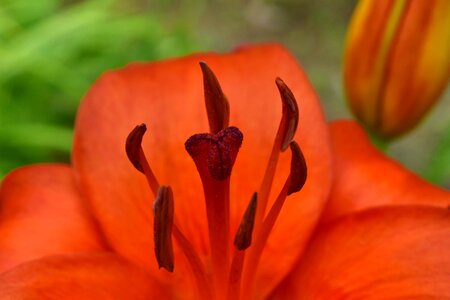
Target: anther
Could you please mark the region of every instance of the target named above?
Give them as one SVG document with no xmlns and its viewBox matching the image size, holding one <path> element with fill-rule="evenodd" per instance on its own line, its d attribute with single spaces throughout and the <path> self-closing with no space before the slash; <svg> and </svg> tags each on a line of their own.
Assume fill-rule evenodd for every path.
<svg viewBox="0 0 450 300">
<path fill-rule="evenodd" d="M 126 140 L 126 153 L 130 161 L 137 170 L 144 173 L 144 169 L 141 163 L 140 153 L 142 148 L 141 147 L 143 137 L 147 129 L 145 124 L 138 125 L 131 131 Z"/>
<path fill-rule="evenodd" d="M 215 75 L 205 62 L 200 62 L 201 69 L 203 74 L 204 94 L 206 107 L 210 130 L 210 133 L 217 133 L 222 130 L 228 127 L 229 121 L 229 117 L 230 111 L 229 104 L 222 90 L 218 80 Z"/>
<path fill-rule="evenodd" d="M 288 195 L 300 191 L 306 181 L 307 172 L 305 160 L 298 144 L 294 141 L 290 142 L 291 156 L 292 154 L 290 173 L 283 187 L 263 222 L 254 244 L 250 250 L 252 250 L 247 266 L 247 272 L 246 283 L 247 287 L 251 287 L 253 283 L 254 275 L 253 269 L 254 270 L 258 264 L 262 253 L 271 232 L 274 226 Z"/>
<path fill-rule="evenodd" d="M 295 98 L 292 92 L 286 84 L 280 78 L 276 78 L 276 84 L 279 90 L 280 95 L 283 103 L 283 115 L 282 120 L 280 126 L 283 130 L 283 132 L 279 133 L 283 137 L 281 145 L 281 150 L 284 151 L 287 149 L 294 136 L 297 129 L 299 118 L 299 112 L 297 103 Z"/>
<path fill-rule="evenodd" d="M 265 213 L 268 200 L 276 170 L 280 152 L 286 150 L 295 135 L 299 119 L 299 112 L 296 100 L 292 92 L 280 78 L 276 78 L 275 82 L 278 88 L 282 102 L 282 116 L 271 152 L 259 192 L 259 203 L 255 221 L 256 231 L 258 231 Z"/>
<path fill-rule="evenodd" d="M 142 148 L 142 140 L 145 133 L 147 129 L 145 123 L 137 126 L 131 131 L 126 140 L 126 153 L 130 161 L 136 169 L 145 175 L 148 183 L 154 195 L 156 195 L 158 191 L 159 187 L 159 183 L 150 166 L 146 158 Z"/>
<path fill-rule="evenodd" d="M 236 234 L 234 242 L 235 247 L 239 250 L 244 250 L 248 248 L 251 244 L 254 224 L 256 212 L 257 204 L 257 193 L 254 193 L 245 212 L 240 225 Z"/>
<path fill-rule="evenodd" d="M 174 258 L 172 240 L 172 231 L 174 216 L 173 192 L 170 186 L 161 186 L 158 191 L 153 207 L 154 213 L 154 241 L 155 253 L 159 268 L 165 268 L 168 272 L 173 272 L 174 266 Z"/>
<path fill-rule="evenodd" d="M 301 190 L 305 183 L 307 178 L 307 167 L 305 159 L 303 154 L 298 144 L 294 141 L 290 142 L 290 147 L 292 155 L 290 171 L 290 182 L 288 190 L 287 195 L 290 195 Z"/>
<path fill-rule="evenodd" d="M 235 236 L 234 244 L 236 248 L 233 257 L 231 265 L 230 270 L 228 281 L 228 288 L 227 295 L 226 299 L 240 299 L 241 279 L 245 257 L 245 250 L 251 245 L 255 218 L 256 214 L 257 202 L 257 193 L 254 193 L 244 214 L 243 218 Z"/>
</svg>

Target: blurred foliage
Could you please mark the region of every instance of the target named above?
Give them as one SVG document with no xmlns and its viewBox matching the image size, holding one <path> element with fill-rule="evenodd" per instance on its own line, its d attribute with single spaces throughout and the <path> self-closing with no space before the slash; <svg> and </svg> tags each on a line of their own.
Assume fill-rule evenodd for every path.
<svg viewBox="0 0 450 300">
<path fill-rule="evenodd" d="M 425 178 L 432 182 L 436 182 L 446 187 L 450 187 L 450 123 L 448 123 L 447 128 L 443 137 L 441 137 L 440 142 L 434 151 L 429 164 L 427 166 L 424 173 Z"/>
<path fill-rule="evenodd" d="M 121 67 L 132 61 L 147 61 L 186 54 L 198 50 L 212 49 L 216 51 L 228 51 L 241 44 L 276 41 L 286 45 L 298 58 L 321 98 L 328 118 L 332 119 L 352 117 L 344 103 L 341 76 L 343 50 L 347 24 L 357 0 L 199 0 L 193 1 L 179 0 L 0 0 L 0 178 L 13 168 L 35 162 L 69 161 L 75 113 L 81 98 L 98 76 L 106 70 Z M 389 147 L 389 154 L 416 172 L 422 172 L 429 180 L 450 187 L 450 122 L 450 93 L 447 94 L 421 126 Z"/>
<path fill-rule="evenodd" d="M 33 162 L 52 161 L 69 161 L 74 117 L 79 101 L 92 83 L 103 71 L 123 66 L 132 61 L 146 61 L 184 54 L 199 49 L 200 45 L 186 29 L 179 24 L 174 24 L 170 28 L 146 7 L 135 1 L 94 0 L 90 1 L 26 0 L 1 0 L 0 5 L 0 178 L 8 171 L 18 166 Z"/>
</svg>

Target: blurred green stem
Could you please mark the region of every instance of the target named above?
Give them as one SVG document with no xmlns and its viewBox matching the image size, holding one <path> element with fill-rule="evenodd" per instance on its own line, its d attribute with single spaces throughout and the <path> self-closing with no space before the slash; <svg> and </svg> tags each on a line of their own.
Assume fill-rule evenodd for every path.
<svg viewBox="0 0 450 300">
<path fill-rule="evenodd" d="M 382 138 L 369 130 L 370 129 L 366 128 L 366 132 L 367 132 L 373 145 L 379 150 L 384 153 L 387 153 L 390 143 L 391 142 L 387 140 L 383 138 Z"/>
<path fill-rule="evenodd" d="M 445 133 L 442 137 L 438 145 L 431 156 L 430 162 L 427 167 L 423 173 L 423 176 L 430 181 L 437 184 L 445 186 L 450 189 L 450 123 L 446 127 Z"/>
</svg>

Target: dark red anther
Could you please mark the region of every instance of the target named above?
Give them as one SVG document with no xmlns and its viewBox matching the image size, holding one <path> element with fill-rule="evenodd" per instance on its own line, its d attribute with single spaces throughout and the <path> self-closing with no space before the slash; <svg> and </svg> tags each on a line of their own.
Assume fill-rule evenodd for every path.
<svg viewBox="0 0 450 300">
<path fill-rule="evenodd" d="M 227 179 L 230 175 L 243 139 L 243 135 L 239 129 L 235 127 L 229 127 L 220 131 L 216 134 L 202 133 L 204 134 L 196 134 L 192 136 L 186 141 L 185 146 L 187 151 L 193 159 L 201 176 L 207 169 L 211 177 L 217 180 L 222 180 Z"/>
<path fill-rule="evenodd" d="M 126 140 L 126 153 L 130 161 L 137 170 L 144 173 L 144 169 L 141 163 L 141 158 L 140 156 L 142 139 L 147 129 L 145 124 L 138 125 L 131 131 Z"/>
<path fill-rule="evenodd" d="M 172 241 L 172 230 L 174 219 L 174 212 L 173 193 L 170 186 L 160 186 L 153 206 L 154 214 L 154 240 L 155 254 L 159 268 L 165 268 L 168 272 L 173 272 L 174 266 L 174 257 Z"/>
<path fill-rule="evenodd" d="M 290 142 L 290 147 L 292 155 L 290 171 L 290 182 L 288 190 L 287 195 L 290 195 L 301 190 L 305 183 L 307 178 L 307 167 L 305 159 L 303 154 L 298 144 L 294 141 Z"/>
<path fill-rule="evenodd" d="M 297 128 L 299 120 L 299 112 L 297 103 L 295 98 L 292 92 L 286 84 L 280 78 L 276 78 L 276 84 L 279 90 L 281 98 L 283 103 L 282 114 L 282 118 L 280 128 L 284 128 L 281 134 L 283 138 L 281 145 L 281 151 L 285 151 L 288 147 L 290 143 L 295 135 Z"/>
<path fill-rule="evenodd" d="M 214 134 L 228 127 L 230 110 L 228 101 L 222 90 L 218 80 L 215 75 L 205 62 L 200 62 L 201 69 L 203 74 L 204 94 L 206 107 L 210 130 L 210 133 Z"/>
<path fill-rule="evenodd" d="M 251 244 L 255 218 L 257 205 L 257 193 L 254 193 L 248 206 L 245 212 L 235 237 L 234 244 L 238 250 L 244 250 L 248 248 Z"/>
</svg>

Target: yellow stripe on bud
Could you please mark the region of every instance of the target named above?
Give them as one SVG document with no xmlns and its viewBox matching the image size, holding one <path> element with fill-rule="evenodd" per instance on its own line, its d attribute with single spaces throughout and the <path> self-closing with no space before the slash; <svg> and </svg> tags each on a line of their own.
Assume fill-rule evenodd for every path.
<svg viewBox="0 0 450 300">
<path fill-rule="evenodd" d="M 414 127 L 435 102 L 445 87 L 449 77 L 450 29 L 450 1 L 446 0 L 393 0 L 387 1 L 361 0 L 355 10 L 349 29 L 345 54 L 344 75 L 345 88 L 350 105 L 357 118 L 371 130 L 384 138 L 393 138 L 406 132 Z"/>
</svg>

